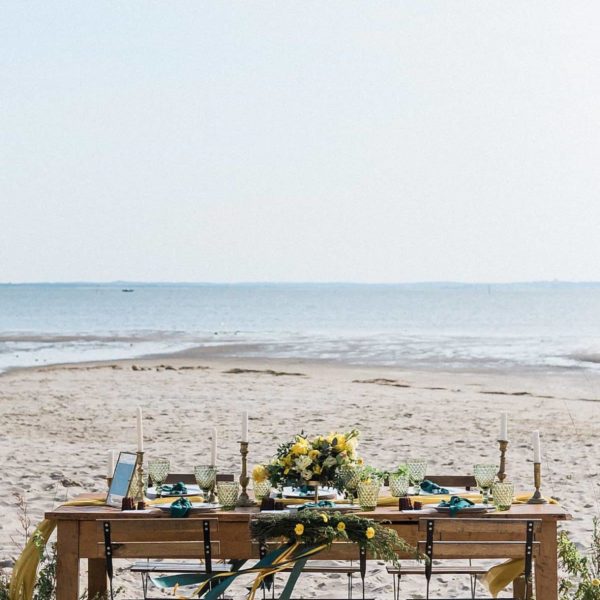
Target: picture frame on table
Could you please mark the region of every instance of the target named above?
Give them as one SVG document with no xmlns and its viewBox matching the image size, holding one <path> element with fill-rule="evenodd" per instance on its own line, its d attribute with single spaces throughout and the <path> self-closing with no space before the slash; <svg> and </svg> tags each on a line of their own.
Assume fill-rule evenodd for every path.
<svg viewBox="0 0 600 600">
<path fill-rule="evenodd" d="M 131 488 L 132 482 L 136 472 L 138 461 L 138 454 L 134 452 L 120 452 L 114 471 L 113 476 L 106 500 L 106 505 L 114 507 L 121 508 L 123 498 L 128 496 Z"/>
</svg>

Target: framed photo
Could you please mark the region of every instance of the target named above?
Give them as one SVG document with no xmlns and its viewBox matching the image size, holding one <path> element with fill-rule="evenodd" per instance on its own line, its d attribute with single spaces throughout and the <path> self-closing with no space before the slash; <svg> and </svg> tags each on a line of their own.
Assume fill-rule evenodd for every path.
<svg viewBox="0 0 600 600">
<path fill-rule="evenodd" d="M 128 496 L 131 485 L 137 466 L 137 453 L 131 452 L 120 452 L 119 457 L 113 475 L 113 477 L 106 500 L 106 504 L 114 507 L 121 508 L 123 498 Z"/>
</svg>

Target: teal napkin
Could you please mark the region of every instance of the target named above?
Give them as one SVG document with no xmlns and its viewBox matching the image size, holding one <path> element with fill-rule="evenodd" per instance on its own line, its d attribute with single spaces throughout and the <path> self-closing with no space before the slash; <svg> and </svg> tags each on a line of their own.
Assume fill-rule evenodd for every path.
<svg viewBox="0 0 600 600">
<path fill-rule="evenodd" d="M 187 494 L 188 492 L 186 485 L 182 482 L 178 482 L 172 485 L 162 485 L 160 488 L 160 493 L 163 495 Z"/>
<path fill-rule="evenodd" d="M 302 505 L 298 509 L 299 511 L 304 509 L 325 508 L 331 508 L 335 506 L 334 502 L 327 500 L 322 500 L 317 502 L 308 502 Z"/>
<path fill-rule="evenodd" d="M 174 501 L 170 506 L 170 516 L 176 518 L 180 518 L 187 517 L 189 512 L 192 507 L 191 503 L 186 497 L 181 497 Z"/>
<path fill-rule="evenodd" d="M 444 501 L 440 502 L 439 507 L 449 507 L 451 516 L 455 516 L 457 512 L 463 509 L 475 504 L 467 498 L 462 498 L 458 496 L 452 496 L 449 501 Z"/>
<path fill-rule="evenodd" d="M 429 480 L 423 480 L 420 485 L 421 490 L 429 494 L 442 495 L 449 494 L 449 490 L 440 486 L 437 484 Z"/>
</svg>

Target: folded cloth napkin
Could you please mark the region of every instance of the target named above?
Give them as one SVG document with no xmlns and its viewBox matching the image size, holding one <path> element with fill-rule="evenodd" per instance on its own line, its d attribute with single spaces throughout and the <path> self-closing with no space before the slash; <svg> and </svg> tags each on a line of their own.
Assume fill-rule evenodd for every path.
<svg viewBox="0 0 600 600">
<path fill-rule="evenodd" d="M 187 516 L 192 506 L 191 502 L 185 497 L 180 497 L 171 504 L 170 509 L 170 513 L 171 517 L 178 518 L 182 518 Z"/>
<path fill-rule="evenodd" d="M 323 500 L 316 502 L 308 502 L 299 507 L 298 510 L 317 508 L 330 508 L 335 507 L 335 503 L 331 501 L 327 500 Z"/>
<path fill-rule="evenodd" d="M 429 494 L 440 495 L 445 495 L 449 494 L 449 490 L 440 486 L 437 484 L 429 480 L 423 480 L 420 485 L 421 490 Z"/>
<path fill-rule="evenodd" d="M 472 501 L 466 498 L 462 498 L 458 496 L 452 496 L 449 501 L 443 501 L 438 504 L 439 507 L 449 507 L 451 516 L 455 516 L 457 512 L 463 509 L 475 505 Z"/>
<path fill-rule="evenodd" d="M 160 488 L 160 493 L 166 495 L 187 494 L 188 492 L 186 485 L 182 482 L 178 482 L 172 485 L 162 485 Z"/>
</svg>

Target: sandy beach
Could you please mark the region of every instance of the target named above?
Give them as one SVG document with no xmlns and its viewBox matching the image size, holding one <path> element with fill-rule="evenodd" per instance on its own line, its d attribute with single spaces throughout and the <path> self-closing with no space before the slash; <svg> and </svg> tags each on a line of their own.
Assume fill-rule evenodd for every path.
<svg viewBox="0 0 600 600">
<path fill-rule="evenodd" d="M 358 428 L 362 433 L 359 449 L 367 464 L 389 469 L 410 456 L 426 456 L 434 473 L 469 473 L 474 462 L 498 461 L 497 434 L 501 411 L 509 412 L 508 472 L 518 491 L 532 490 L 531 431 L 539 430 L 542 437 L 544 494 L 556 497 L 575 517 L 564 526 L 579 543 L 586 543 L 599 507 L 600 447 L 595 441 L 600 430 L 600 376 L 581 371 L 541 373 L 410 371 L 387 368 L 353 367 L 311 362 L 234 359 L 186 353 L 167 358 L 67 365 L 11 371 L 0 376 L 0 476 L 4 489 L 1 502 L 3 517 L 0 527 L 0 566 L 10 566 L 22 542 L 15 493 L 25 496 L 32 524 L 38 521 L 46 510 L 84 491 L 104 491 L 108 449 L 135 450 L 135 409 L 138 404 L 144 408 L 147 457 L 169 456 L 173 472 L 187 472 L 206 459 L 210 446 L 208 438 L 211 426 L 219 429 L 218 469 L 239 475 L 238 446 L 242 410 L 250 411 L 250 465 L 270 458 L 279 442 L 301 430 L 317 433 Z M 368 579 L 370 592 L 391 597 L 391 580 L 377 564 Z M 307 579 L 302 590 L 308 595 L 332 583 L 318 577 Z M 447 580 L 448 590 L 464 588 L 467 582 Z M 417 580 L 414 590 L 422 589 Z"/>
</svg>

